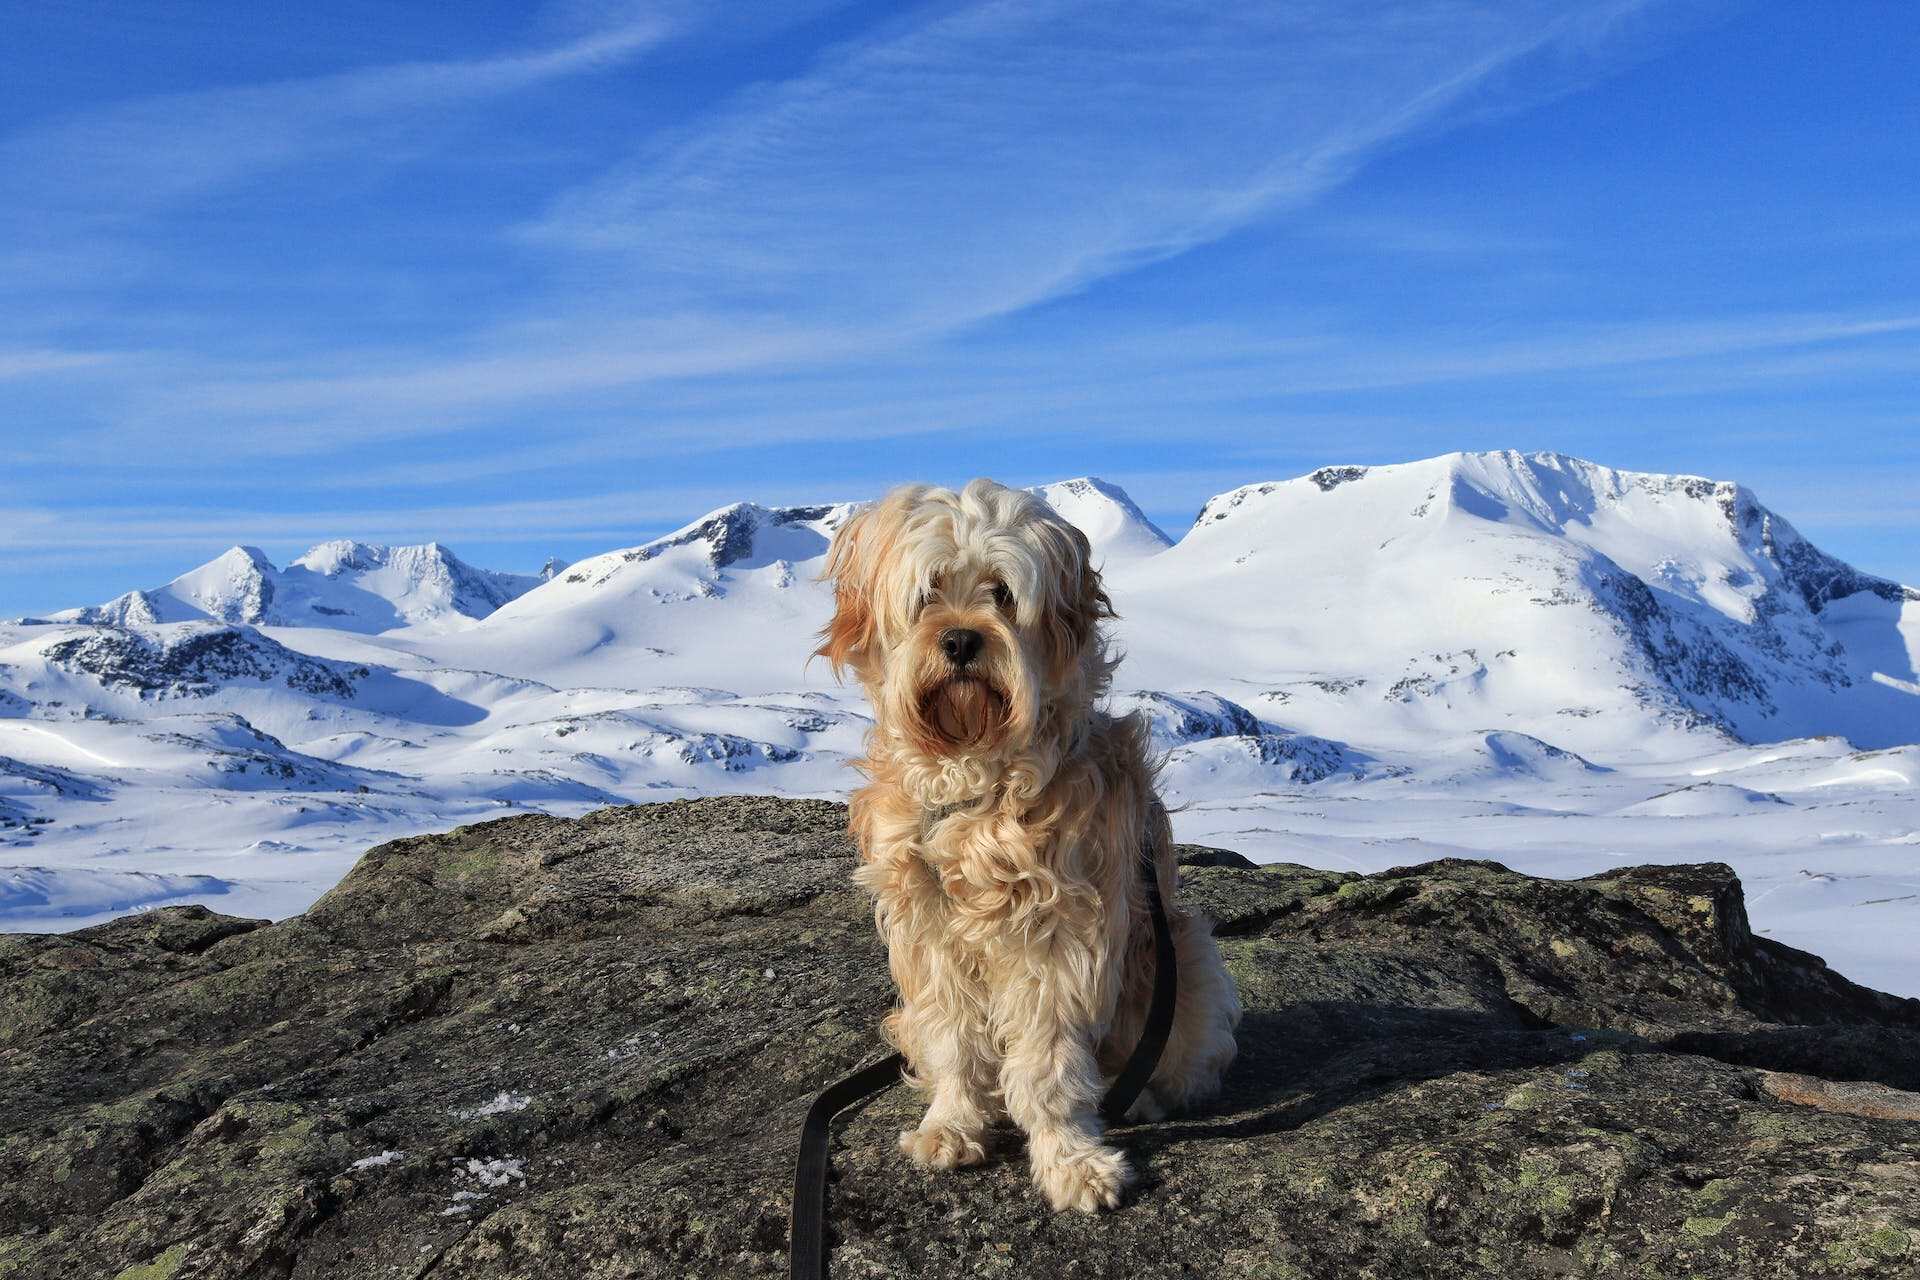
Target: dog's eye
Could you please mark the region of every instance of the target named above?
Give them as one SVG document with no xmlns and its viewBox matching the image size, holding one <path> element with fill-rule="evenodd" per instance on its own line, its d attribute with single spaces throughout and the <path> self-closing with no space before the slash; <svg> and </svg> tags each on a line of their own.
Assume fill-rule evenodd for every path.
<svg viewBox="0 0 1920 1280">
<path fill-rule="evenodd" d="M 1014 606 L 1013 594 L 1005 584 L 995 583 L 992 592 L 995 605 L 1004 612 L 1011 613 Z"/>
</svg>

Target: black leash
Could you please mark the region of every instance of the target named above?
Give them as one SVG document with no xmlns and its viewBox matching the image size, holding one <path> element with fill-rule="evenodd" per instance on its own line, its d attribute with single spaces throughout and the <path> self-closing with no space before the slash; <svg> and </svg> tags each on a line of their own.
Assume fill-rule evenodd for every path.
<svg viewBox="0 0 1920 1280">
<path fill-rule="evenodd" d="M 796 1280 L 824 1280 L 826 1251 L 824 1228 L 826 1184 L 829 1167 L 830 1124 L 835 1114 L 872 1093 L 877 1093 L 898 1080 L 905 1065 L 904 1057 L 896 1052 L 829 1086 L 812 1102 L 802 1127 L 790 1226 L 790 1275 Z"/>
<path fill-rule="evenodd" d="M 904 1056 L 896 1052 L 832 1084 L 812 1102 L 802 1126 L 790 1225 L 790 1280 L 826 1280 L 825 1207 L 831 1121 L 837 1113 L 898 1081 L 905 1066 Z M 1109 1124 L 1120 1124 L 1154 1073 L 1171 1031 L 1177 993 L 1176 955 L 1150 851 L 1144 851 L 1140 864 L 1154 932 L 1155 952 L 1154 984 L 1145 1026 L 1126 1065 L 1103 1099 L 1100 1111 Z"/>
<path fill-rule="evenodd" d="M 1177 960 L 1173 939 L 1167 922 L 1151 851 L 1143 851 L 1140 865 L 1154 932 L 1155 956 L 1154 984 L 1145 1024 L 1130 1058 L 1102 1101 L 1102 1113 L 1109 1124 L 1121 1124 L 1154 1073 L 1171 1031 L 1177 994 Z"/>
</svg>

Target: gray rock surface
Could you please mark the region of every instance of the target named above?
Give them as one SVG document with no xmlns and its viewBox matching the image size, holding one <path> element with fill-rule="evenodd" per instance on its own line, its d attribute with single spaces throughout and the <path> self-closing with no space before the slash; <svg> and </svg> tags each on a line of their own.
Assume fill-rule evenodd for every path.
<svg viewBox="0 0 1920 1280">
<path fill-rule="evenodd" d="M 726 1277 L 782 1274 L 794 1134 L 813 1092 L 879 1052 L 871 1028 L 890 1000 L 883 954 L 853 889 L 841 807 L 821 802 L 728 798 L 605 810 L 576 821 L 524 816 L 378 847 L 305 916 L 270 926 L 187 906 L 154 911 L 67 936 L 0 936 L 0 1280 L 223 1277 Z M 1920 1004 L 1867 991 L 1749 930 L 1737 881 L 1723 865 L 1647 867 L 1569 882 L 1531 879 L 1484 862 L 1448 861 L 1363 878 L 1290 866 L 1247 868 L 1222 851 L 1197 851 L 1181 896 L 1214 914 L 1248 1007 L 1241 1058 L 1219 1103 L 1200 1114 L 1118 1132 L 1144 1174 L 1125 1206 L 1102 1218 L 1049 1214 L 1028 1185 L 1017 1133 L 1000 1134 L 986 1168 L 936 1176 L 908 1167 L 893 1145 L 917 1104 L 898 1087 L 842 1120 L 830 1206 L 835 1277 L 1905 1276 L 1920 1270 Z"/>
</svg>

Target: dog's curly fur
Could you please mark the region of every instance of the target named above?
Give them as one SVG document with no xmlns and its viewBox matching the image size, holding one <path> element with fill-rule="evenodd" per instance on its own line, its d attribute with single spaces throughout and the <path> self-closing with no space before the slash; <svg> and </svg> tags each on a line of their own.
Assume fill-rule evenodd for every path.
<svg viewBox="0 0 1920 1280">
<path fill-rule="evenodd" d="M 1175 938 L 1179 979 L 1173 1032 L 1134 1114 L 1152 1118 L 1214 1092 L 1232 1056 L 1240 1003 L 1204 921 L 1171 906 L 1176 873 L 1169 820 L 1156 797 L 1144 723 L 1098 710 L 1114 668 L 1100 625 L 1113 614 L 1084 535 L 1029 493 L 977 479 L 961 490 L 902 486 L 836 531 L 825 571 L 835 586 L 835 611 L 818 650 L 840 672 L 855 672 L 876 712 L 849 821 L 862 858 L 855 879 L 871 893 L 900 1001 L 883 1026 L 931 1102 L 919 1127 L 901 1134 L 901 1147 L 918 1164 L 943 1169 L 983 1161 L 985 1127 L 1003 1113 L 1026 1132 L 1034 1180 L 1054 1209 L 1114 1208 L 1132 1175 L 1124 1155 L 1105 1144 L 1098 1110 L 1106 1080 L 1121 1069 L 1142 1028 L 1153 985 L 1153 935 L 1138 867 L 1143 848 L 1150 850 Z M 958 663 L 950 651 L 957 634 L 974 632 L 979 651 Z"/>
</svg>

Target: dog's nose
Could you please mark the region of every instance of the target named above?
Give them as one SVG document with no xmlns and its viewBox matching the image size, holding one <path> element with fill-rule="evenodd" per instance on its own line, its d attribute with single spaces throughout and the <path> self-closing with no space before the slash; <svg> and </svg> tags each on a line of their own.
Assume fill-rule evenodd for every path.
<svg viewBox="0 0 1920 1280">
<path fill-rule="evenodd" d="M 961 628 L 950 628 L 943 631 L 939 638 L 940 648 L 954 666 L 963 667 L 979 654 L 985 639 L 979 631 Z"/>
</svg>

